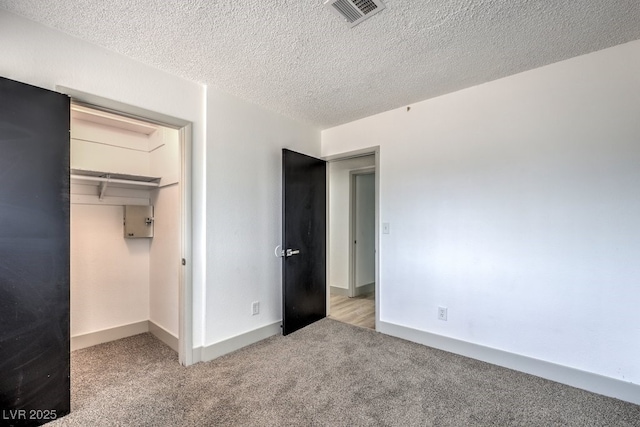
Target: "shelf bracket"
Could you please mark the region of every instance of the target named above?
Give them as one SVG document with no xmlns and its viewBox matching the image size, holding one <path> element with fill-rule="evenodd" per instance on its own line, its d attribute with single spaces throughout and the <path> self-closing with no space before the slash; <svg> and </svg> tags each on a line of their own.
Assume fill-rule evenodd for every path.
<svg viewBox="0 0 640 427">
<path fill-rule="evenodd" d="M 106 176 L 106 180 L 100 183 L 99 188 L 99 200 L 103 200 L 104 196 L 105 193 L 110 179 L 110 175 L 108 173 Z"/>
</svg>

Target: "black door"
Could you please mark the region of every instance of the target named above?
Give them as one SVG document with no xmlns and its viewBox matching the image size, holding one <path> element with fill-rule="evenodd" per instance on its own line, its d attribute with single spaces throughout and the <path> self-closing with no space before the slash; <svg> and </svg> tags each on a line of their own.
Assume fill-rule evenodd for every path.
<svg viewBox="0 0 640 427">
<path fill-rule="evenodd" d="M 70 413 L 69 363 L 70 359 L 69 320 L 69 97 L 0 77 L 0 419 L 2 424 L 19 425 L 38 425 Z"/>
<path fill-rule="evenodd" d="M 326 316 L 326 162 L 322 160 L 284 149 L 283 154 L 283 247 L 284 251 L 283 262 L 283 334 L 286 335 L 306 326 Z"/>
</svg>

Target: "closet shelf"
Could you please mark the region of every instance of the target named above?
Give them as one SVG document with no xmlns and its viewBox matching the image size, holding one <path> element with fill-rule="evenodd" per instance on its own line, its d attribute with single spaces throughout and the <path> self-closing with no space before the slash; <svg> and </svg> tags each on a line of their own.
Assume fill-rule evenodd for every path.
<svg viewBox="0 0 640 427">
<path fill-rule="evenodd" d="M 101 201 L 104 197 L 106 191 L 109 186 L 120 188 L 124 188 L 151 189 L 159 187 L 161 178 L 145 176 L 93 171 L 77 169 L 72 169 L 70 176 L 71 182 L 75 184 L 98 185 L 98 196 Z"/>
</svg>

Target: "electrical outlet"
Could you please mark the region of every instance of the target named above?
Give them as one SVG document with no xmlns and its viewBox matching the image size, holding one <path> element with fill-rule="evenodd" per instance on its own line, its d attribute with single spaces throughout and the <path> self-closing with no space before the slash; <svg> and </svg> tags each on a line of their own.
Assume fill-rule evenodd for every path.
<svg viewBox="0 0 640 427">
<path fill-rule="evenodd" d="M 251 306 L 252 314 L 253 315 L 259 315 L 260 305 L 259 301 L 255 301 L 257 302 L 253 302 Z"/>
<path fill-rule="evenodd" d="M 438 307 L 438 319 L 443 321 L 447 321 L 447 308 L 445 307 Z"/>
</svg>

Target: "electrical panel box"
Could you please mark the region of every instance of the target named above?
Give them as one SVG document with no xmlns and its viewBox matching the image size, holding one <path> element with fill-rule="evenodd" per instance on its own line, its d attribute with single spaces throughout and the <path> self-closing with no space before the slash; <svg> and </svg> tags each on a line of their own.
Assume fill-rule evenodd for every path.
<svg viewBox="0 0 640 427">
<path fill-rule="evenodd" d="M 154 219 L 153 214 L 154 210 L 154 206 L 142 206 L 128 205 L 124 207 L 124 238 L 149 238 L 153 237 L 154 229 Z"/>
</svg>

